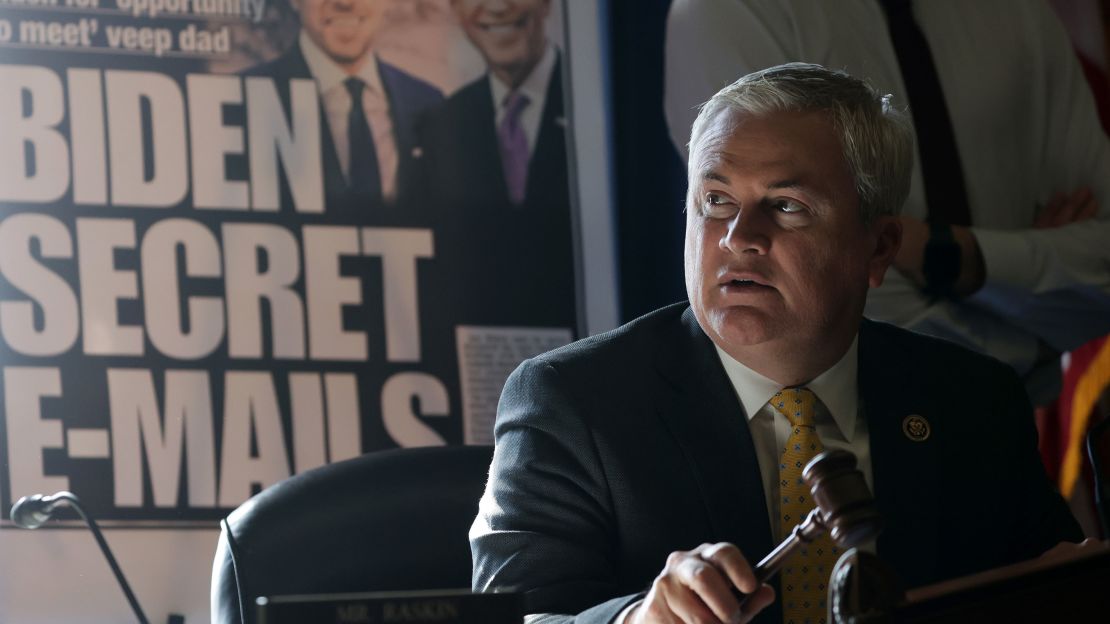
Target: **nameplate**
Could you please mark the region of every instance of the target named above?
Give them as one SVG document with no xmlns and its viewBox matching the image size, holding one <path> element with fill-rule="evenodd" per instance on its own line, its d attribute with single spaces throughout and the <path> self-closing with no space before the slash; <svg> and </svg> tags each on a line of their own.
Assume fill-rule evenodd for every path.
<svg viewBox="0 0 1110 624">
<path fill-rule="evenodd" d="M 433 591 L 298 595 L 261 597 L 256 600 L 259 624 L 517 624 L 523 622 L 523 608 L 521 595 L 512 593 L 476 593 L 461 591 Z"/>
</svg>

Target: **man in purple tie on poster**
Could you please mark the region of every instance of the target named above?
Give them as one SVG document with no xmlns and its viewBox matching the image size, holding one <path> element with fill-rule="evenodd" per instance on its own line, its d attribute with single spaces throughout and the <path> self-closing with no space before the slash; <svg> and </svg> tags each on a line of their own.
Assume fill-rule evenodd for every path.
<svg viewBox="0 0 1110 624">
<path fill-rule="evenodd" d="M 443 106 L 428 117 L 421 128 L 422 168 L 428 202 L 438 213 L 439 223 L 449 224 L 452 239 L 443 238 L 438 242 L 441 252 L 460 259 L 468 299 L 479 301 L 497 297 L 505 284 L 535 289 L 534 296 L 517 297 L 516 310 L 503 309 L 501 321 L 527 317 L 530 322 L 564 326 L 574 321 L 574 274 L 560 53 L 546 35 L 545 24 L 553 6 L 549 0 L 452 0 L 451 5 L 463 32 L 484 59 L 489 72 L 453 93 Z M 474 258 L 479 249 L 483 259 Z"/>
<path fill-rule="evenodd" d="M 489 72 L 452 95 L 440 113 L 428 120 L 425 147 L 428 169 L 449 202 L 467 204 L 510 204 L 518 207 L 555 192 L 560 199 L 567 196 L 563 109 L 559 52 L 545 35 L 545 22 L 551 8 L 549 0 L 516 0 L 492 2 L 488 0 L 452 0 L 452 6 L 464 33 L 486 62 Z"/>
</svg>

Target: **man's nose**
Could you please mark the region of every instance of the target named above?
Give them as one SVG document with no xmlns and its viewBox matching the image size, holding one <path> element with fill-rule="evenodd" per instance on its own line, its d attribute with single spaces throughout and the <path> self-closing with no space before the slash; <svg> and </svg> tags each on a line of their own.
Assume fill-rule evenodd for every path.
<svg viewBox="0 0 1110 624">
<path fill-rule="evenodd" d="M 728 224 L 728 228 L 720 242 L 721 249 L 737 254 L 745 253 L 766 254 L 770 246 L 770 239 L 768 235 L 768 229 L 769 225 L 767 217 L 759 207 L 742 207 L 733 217 Z"/>
</svg>

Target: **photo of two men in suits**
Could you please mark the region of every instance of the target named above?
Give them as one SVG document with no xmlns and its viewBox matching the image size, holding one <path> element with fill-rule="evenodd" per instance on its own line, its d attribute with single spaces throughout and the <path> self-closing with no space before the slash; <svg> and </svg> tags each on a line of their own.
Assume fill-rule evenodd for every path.
<svg viewBox="0 0 1110 624">
<path fill-rule="evenodd" d="M 413 252 L 415 271 L 400 277 L 376 259 L 344 259 L 341 274 L 358 282 L 361 298 L 343 309 L 343 330 L 367 332 L 374 353 L 385 318 L 379 299 L 389 284 L 412 284 L 420 347 L 417 361 L 367 363 L 368 374 L 387 375 L 413 366 L 441 381 L 448 403 L 445 412 L 468 423 L 492 416 L 503 379 L 537 344 L 546 349 L 581 335 L 574 232 L 564 106 L 561 2 L 550 0 L 289 0 L 290 14 L 263 37 L 270 51 L 252 56 L 260 62 L 242 72 L 246 76 L 271 78 L 289 117 L 290 92 L 296 80 L 313 79 L 318 97 L 321 159 L 325 190 L 323 215 L 293 214 L 288 183 L 283 183 L 282 218 L 332 225 L 404 229 L 429 234 L 430 247 Z M 522 337 L 488 366 L 464 363 L 470 342 L 486 335 Z M 371 416 L 364 418 L 364 449 L 390 445 L 390 437 Z M 492 400 L 476 408 L 466 379 L 487 378 Z M 456 442 L 456 418 L 423 421 L 448 443 Z M 373 414 L 377 407 L 364 404 L 363 414 Z"/>
<path fill-rule="evenodd" d="M 450 92 L 450 84 L 416 75 L 410 62 L 405 69 L 382 58 L 377 48 L 395 5 L 391 0 L 289 0 L 301 26 L 294 44 L 274 59 L 247 70 L 246 75 L 278 78 L 279 92 L 288 78 L 314 78 L 319 92 L 326 213 L 330 216 L 363 222 L 367 218 L 390 225 L 433 227 L 436 235 L 436 257 L 450 267 L 447 289 L 459 323 L 572 327 L 577 324 L 572 210 L 566 149 L 562 55 L 549 35 L 552 0 L 446 0 L 431 4 L 482 60 L 481 74 Z M 411 41 L 412 46 L 432 47 L 429 41 Z M 512 295 L 504 291 L 506 283 L 515 286 Z"/>
<path fill-rule="evenodd" d="M 374 45 L 392 0 L 289 0 L 302 28 L 293 44 L 278 57 L 246 70 L 245 75 L 282 79 L 311 78 L 317 81 L 322 107 L 328 196 L 346 186 L 372 187 L 375 192 L 367 198 L 372 202 L 395 203 L 412 188 L 416 160 L 428 162 L 420 170 L 434 179 L 419 182 L 444 199 L 464 203 L 508 203 L 519 205 L 553 193 L 567 196 L 561 54 L 547 36 L 544 26 L 551 11 L 551 0 L 515 0 L 508 2 L 481 0 L 448 0 L 458 27 L 486 64 L 482 75 L 459 88 L 445 101 L 442 87 L 381 58 Z M 352 162 L 360 159 L 364 146 L 355 141 L 359 116 L 369 125 L 371 170 L 352 173 Z M 353 107 L 352 89 L 358 89 L 362 107 Z"/>
</svg>

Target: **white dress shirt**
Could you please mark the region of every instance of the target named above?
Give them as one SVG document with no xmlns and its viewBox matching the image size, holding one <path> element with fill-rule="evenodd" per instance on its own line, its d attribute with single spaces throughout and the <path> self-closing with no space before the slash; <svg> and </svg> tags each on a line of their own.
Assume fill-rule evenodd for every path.
<svg viewBox="0 0 1110 624">
<path fill-rule="evenodd" d="M 717 347 L 717 353 L 739 399 L 748 422 L 760 470 L 773 536 L 781 535 L 777 502 L 779 498 L 779 465 L 781 456 L 792 428 L 787 417 L 772 406 L 769 400 L 784 386 L 765 377 L 742 364 Z M 871 468 L 869 437 L 866 420 L 858 414 L 858 335 L 841 359 L 829 369 L 804 385 L 818 397 L 815 416 L 817 434 L 826 450 L 841 449 L 853 453 L 869 487 L 873 487 Z M 763 554 L 747 553 L 755 558 Z"/>
<path fill-rule="evenodd" d="M 913 11 L 930 47 L 950 115 L 966 184 L 974 232 L 986 266 L 986 283 L 980 292 L 961 301 L 933 301 L 897 270 L 888 271 L 883 286 L 870 290 L 865 315 L 919 331 L 948 338 L 999 358 L 1027 376 L 1037 361 L 1039 340 L 1065 351 L 1110 330 L 1110 143 L 1100 125 L 1089 89 L 1064 31 L 1044 0 L 932 0 L 914 3 Z M 745 73 L 791 61 L 819 63 L 869 81 L 881 93 L 892 93 L 897 107 L 909 104 L 882 8 L 877 0 L 674 0 L 667 26 L 665 106 L 672 137 L 683 152 L 698 105 Z M 1072 192 L 1089 185 L 1101 209 L 1095 219 L 1058 228 L 1033 229 L 1036 212 L 1055 192 Z M 904 214 L 921 219 L 927 214 L 920 163 L 916 162 Z"/>
<path fill-rule="evenodd" d="M 526 79 L 515 91 L 528 97 L 529 104 L 521 111 L 520 122 L 528 141 L 529 157 L 534 154 L 550 80 L 555 67 L 557 55 L 554 47 L 549 42 L 540 60 Z M 506 100 L 512 89 L 490 71 L 488 75 L 492 98 L 495 106 L 495 127 L 499 127 L 506 113 Z"/>
<path fill-rule="evenodd" d="M 344 177 L 349 182 L 351 178 L 350 165 L 350 148 L 348 144 L 348 119 L 352 104 L 345 82 L 351 76 L 330 58 L 302 31 L 299 37 L 299 43 L 307 65 L 317 84 L 328 125 Z M 366 61 L 354 76 L 366 83 L 362 93 L 362 105 L 372 133 L 378 163 L 382 194 L 386 200 L 392 200 L 396 194 L 396 176 L 398 165 L 398 156 L 388 102 L 378 69 L 376 56 L 369 54 Z"/>
</svg>

